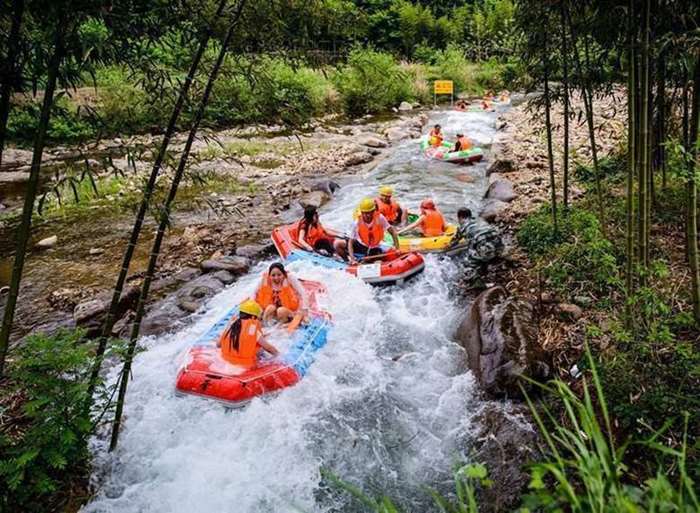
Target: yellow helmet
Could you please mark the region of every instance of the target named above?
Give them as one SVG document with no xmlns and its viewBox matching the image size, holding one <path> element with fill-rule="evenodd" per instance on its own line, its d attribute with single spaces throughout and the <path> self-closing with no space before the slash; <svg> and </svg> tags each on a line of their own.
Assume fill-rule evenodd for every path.
<svg viewBox="0 0 700 513">
<path fill-rule="evenodd" d="M 239 312 L 244 313 L 257 317 L 261 317 L 262 313 L 262 308 L 255 300 L 249 299 L 242 302 L 239 306 Z"/>
<path fill-rule="evenodd" d="M 376 206 L 374 200 L 371 198 L 364 198 L 360 203 L 359 208 L 361 212 L 371 212 L 375 210 Z"/>
<path fill-rule="evenodd" d="M 386 185 L 380 187 L 379 190 L 380 195 L 386 196 L 390 196 L 394 193 L 392 187 Z"/>
</svg>

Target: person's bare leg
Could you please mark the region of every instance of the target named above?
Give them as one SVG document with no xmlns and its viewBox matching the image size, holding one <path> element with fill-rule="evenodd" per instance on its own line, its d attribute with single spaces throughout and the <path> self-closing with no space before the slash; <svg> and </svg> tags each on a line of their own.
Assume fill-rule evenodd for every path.
<svg viewBox="0 0 700 513">
<path fill-rule="evenodd" d="M 345 258 L 347 254 L 347 244 L 345 240 L 340 239 L 336 239 L 333 244 L 334 246 L 335 253 L 341 257 L 341 258 Z"/>
<path fill-rule="evenodd" d="M 263 315 L 263 322 L 267 322 L 268 321 L 275 316 L 276 312 L 276 308 L 275 305 L 268 305 L 265 309 Z"/>
<path fill-rule="evenodd" d="M 285 307 L 279 307 L 276 312 L 278 320 L 283 323 L 289 322 L 294 316 L 294 312 Z"/>
</svg>

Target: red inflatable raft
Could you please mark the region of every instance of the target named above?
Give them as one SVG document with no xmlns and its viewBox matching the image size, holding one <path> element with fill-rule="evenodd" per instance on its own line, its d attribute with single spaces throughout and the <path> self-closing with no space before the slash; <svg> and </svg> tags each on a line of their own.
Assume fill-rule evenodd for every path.
<svg viewBox="0 0 700 513">
<path fill-rule="evenodd" d="M 301 326 L 293 333 L 290 348 L 279 357 L 260 362 L 256 368 L 247 370 L 226 361 L 222 358 L 217 343 L 229 323 L 238 313 L 237 307 L 230 311 L 193 344 L 186 354 L 186 359 L 178 373 L 176 384 L 176 393 L 195 395 L 219 401 L 229 406 L 241 406 L 255 397 L 277 391 L 295 384 L 305 375 L 317 352 L 325 345 L 330 324 L 330 317 L 327 313 L 317 310 L 316 294 L 326 291 L 319 282 L 301 281 L 308 295 L 312 313 L 309 322 Z"/>
<path fill-rule="evenodd" d="M 401 284 L 405 281 L 415 276 L 424 270 L 424 258 L 418 253 L 401 253 L 392 248 L 387 250 L 381 260 L 376 260 L 371 263 L 350 265 L 344 261 L 310 252 L 300 247 L 297 242 L 297 223 L 274 228 L 271 239 L 275 245 L 280 256 L 287 262 L 298 260 L 308 261 L 325 267 L 344 270 L 370 284 L 376 285 L 389 284 Z"/>
</svg>

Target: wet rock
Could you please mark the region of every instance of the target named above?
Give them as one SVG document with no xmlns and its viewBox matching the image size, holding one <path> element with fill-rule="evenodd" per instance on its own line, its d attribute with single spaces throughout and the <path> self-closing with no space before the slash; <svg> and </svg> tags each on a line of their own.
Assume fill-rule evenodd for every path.
<svg viewBox="0 0 700 513">
<path fill-rule="evenodd" d="M 45 238 L 36 243 L 35 248 L 39 250 L 43 250 L 51 248 L 55 246 L 58 240 L 57 235 L 56 237 L 55 235 L 47 238 Z"/>
<path fill-rule="evenodd" d="M 325 204 L 332 199 L 330 195 L 323 191 L 313 191 L 308 193 L 301 197 L 298 201 L 302 208 L 306 208 L 308 206 L 313 206 L 319 208 Z"/>
<path fill-rule="evenodd" d="M 582 308 L 574 304 L 565 303 L 561 303 L 557 305 L 556 309 L 559 316 L 566 320 L 573 321 L 577 320 L 582 317 L 583 313 Z"/>
<path fill-rule="evenodd" d="M 1 171 L 7 171 L 31 164 L 33 152 L 29 150 L 26 150 L 10 148 L 5 148 L 3 152 L 2 165 L 0 168 Z M 0 176 L 4 175 L 6 173 L 2 173 Z M 0 177 L 0 182 L 3 180 Z"/>
<path fill-rule="evenodd" d="M 492 163 L 487 170 L 486 175 L 488 176 L 494 173 L 508 173 L 512 172 L 516 170 L 514 163 L 511 159 L 498 159 Z"/>
<path fill-rule="evenodd" d="M 511 511 L 518 505 L 523 491 L 530 479 L 525 466 L 532 461 L 536 461 L 539 435 L 535 428 L 527 421 L 529 415 L 526 408 L 522 406 L 488 402 L 477 414 L 475 422 L 480 428 L 475 437 L 475 442 L 472 448 L 473 460 L 486 466 L 489 479 L 493 482 L 493 486 L 479 490 L 480 511 L 484 513 Z"/>
<path fill-rule="evenodd" d="M 398 110 L 404 112 L 413 110 L 413 105 L 405 101 L 402 101 L 398 107 Z"/>
<path fill-rule="evenodd" d="M 99 294 L 94 298 L 80 303 L 76 305 L 73 311 L 73 319 L 77 325 L 88 330 L 88 334 L 94 334 L 99 330 L 111 303 L 112 295 L 112 291 L 106 291 Z M 135 285 L 129 285 L 122 292 L 118 306 L 116 318 L 119 319 L 126 311 L 135 307 L 141 289 Z"/>
<path fill-rule="evenodd" d="M 51 307 L 57 310 L 68 311 L 72 312 L 80 301 L 82 296 L 81 291 L 75 288 L 61 288 L 51 292 L 47 300 Z M 3 292 L 0 288 L 0 294 Z"/>
<path fill-rule="evenodd" d="M 155 305 L 149 311 L 143 318 L 140 329 L 140 334 L 144 336 L 153 336 L 176 330 L 181 325 L 178 321 L 188 314 L 176 305 L 174 301 L 166 300 Z"/>
<path fill-rule="evenodd" d="M 332 196 L 341 187 L 338 183 L 332 180 L 326 179 L 313 181 L 309 185 L 309 191 L 322 191 Z"/>
<path fill-rule="evenodd" d="M 236 255 L 251 259 L 259 259 L 269 255 L 274 252 L 274 246 L 271 242 L 266 244 L 252 244 L 246 245 L 241 247 L 236 250 Z"/>
<path fill-rule="evenodd" d="M 239 256 L 224 256 L 216 259 L 211 259 L 203 261 L 200 265 L 203 272 L 206 273 L 224 270 L 229 272 L 236 276 L 247 272 L 250 266 L 247 258 Z M 197 280 L 192 281 L 196 282 Z"/>
<path fill-rule="evenodd" d="M 178 299 L 177 306 L 186 312 L 190 313 L 194 313 L 199 310 L 203 303 L 184 299 Z"/>
<path fill-rule="evenodd" d="M 357 138 L 357 142 L 362 145 L 373 148 L 384 148 L 388 146 L 387 142 L 374 135 L 366 134 Z"/>
<path fill-rule="evenodd" d="M 410 136 L 408 132 L 405 128 L 401 127 L 392 127 L 387 129 L 385 133 L 388 140 L 393 143 L 401 141 L 410 138 Z"/>
<path fill-rule="evenodd" d="M 227 271 L 222 270 L 214 273 L 211 276 L 226 285 L 233 283 L 236 279 L 234 275 Z"/>
<path fill-rule="evenodd" d="M 358 151 L 349 154 L 344 160 L 344 166 L 349 167 L 364 164 L 369 162 L 373 160 L 373 156 L 370 152 L 366 150 Z"/>
<path fill-rule="evenodd" d="M 549 373 L 549 367 L 546 363 L 537 344 L 531 305 L 510 297 L 504 288 L 497 286 L 486 290 L 479 295 L 470 306 L 467 314 L 457 330 L 456 339 L 467 352 L 467 363 L 482 387 L 487 393 L 498 396 L 520 396 L 518 384 L 520 376 L 526 376 L 537 379 L 544 379 Z"/>
<path fill-rule="evenodd" d="M 173 279 L 178 282 L 187 282 L 196 278 L 201 275 L 200 269 L 195 268 L 191 267 L 187 267 L 182 269 L 173 275 L 172 276 Z"/>
<path fill-rule="evenodd" d="M 500 214 L 506 209 L 507 203 L 495 199 L 491 199 L 486 201 L 479 215 L 481 218 L 490 223 L 495 222 L 499 219 Z"/>
<path fill-rule="evenodd" d="M 505 202 L 509 202 L 516 198 L 517 196 L 513 189 L 513 185 L 509 180 L 503 179 L 497 179 L 489 185 L 489 186 L 484 197 L 486 199 L 493 199 Z"/>
</svg>

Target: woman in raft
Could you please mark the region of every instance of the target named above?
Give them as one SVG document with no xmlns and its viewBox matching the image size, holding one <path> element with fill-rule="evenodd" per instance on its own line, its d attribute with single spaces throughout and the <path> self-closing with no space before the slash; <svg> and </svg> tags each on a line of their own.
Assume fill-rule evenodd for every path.
<svg viewBox="0 0 700 513">
<path fill-rule="evenodd" d="M 262 318 L 264 322 L 275 319 L 281 322 L 289 322 L 298 313 L 305 314 L 307 303 L 306 295 L 301 285 L 296 278 L 286 271 L 282 263 L 276 262 L 271 264 L 268 270 L 262 274 L 261 279 L 252 297 L 263 309 Z"/>
<path fill-rule="evenodd" d="M 417 220 L 400 230 L 398 234 L 409 232 L 417 227 L 423 237 L 435 237 L 444 234 L 446 227 L 444 217 L 436 207 L 432 199 L 426 199 L 421 202 L 420 209 L 421 213 Z"/>
<path fill-rule="evenodd" d="M 304 208 L 304 217 L 298 222 L 298 235 L 297 240 L 298 244 L 308 251 L 315 252 L 329 256 L 337 254 L 341 257 L 346 256 L 346 241 L 341 238 L 341 234 L 333 230 L 323 227 L 320 222 L 317 207 L 310 205 Z"/>
<path fill-rule="evenodd" d="M 232 364 L 251 369 L 257 367 L 257 352 L 260 347 L 273 355 L 279 354 L 278 350 L 264 339 L 262 332 L 260 318 L 262 314 L 262 308 L 256 301 L 249 299 L 240 304 L 238 315 L 223 333 L 218 342 L 221 349 L 222 358 Z"/>
</svg>

